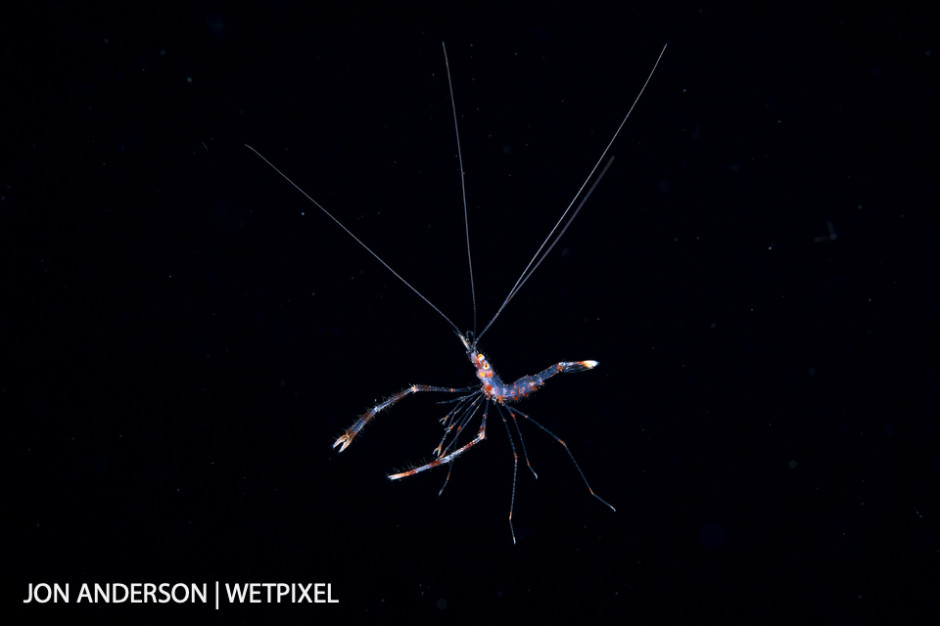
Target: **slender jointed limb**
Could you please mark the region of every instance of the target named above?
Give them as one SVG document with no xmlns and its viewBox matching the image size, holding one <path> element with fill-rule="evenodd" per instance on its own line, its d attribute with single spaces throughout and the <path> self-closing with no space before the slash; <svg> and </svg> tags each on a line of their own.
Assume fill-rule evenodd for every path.
<svg viewBox="0 0 940 626">
<path fill-rule="evenodd" d="M 526 448 L 524 443 L 523 434 L 518 422 L 515 418 L 510 412 L 510 416 L 515 427 L 516 432 L 518 436 L 521 449 L 522 449 L 523 457 L 527 466 L 535 479 L 538 480 L 538 476 L 528 457 Z"/>
<path fill-rule="evenodd" d="M 464 428 L 473 420 L 480 408 L 480 403 L 484 398 L 482 391 L 457 398 L 458 406 L 439 421 L 446 427 L 440 443 L 433 452 L 435 458 L 450 452 L 456 444 Z M 438 494 L 440 497 L 449 483 L 455 461 L 450 461 L 447 474 Z"/>
<path fill-rule="evenodd" d="M 512 519 L 516 489 L 517 474 L 518 466 L 518 457 L 508 423 L 504 412 L 498 403 L 497 408 L 505 428 L 510 445 L 513 457 L 513 472 L 510 509 L 508 519 L 513 543 L 516 544 L 516 539 Z"/>
<path fill-rule="evenodd" d="M 444 426 L 444 432 L 440 442 L 433 452 L 435 457 L 439 457 L 450 452 L 455 446 L 463 430 L 476 415 L 479 409 L 479 403 L 484 397 L 483 393 L 477 392 L 457 398 L 458 405 L 438 421 Z"/>
<path fill-rule="evenodd" d="M 487 410 L 485 409 L 482 416 L 482 420 L 480 428 L 475 438 L 466 444 L 450 453 L 443 456 L 431 462 L 404 472 L 394 474 L 387 476 L 391 480 L 397 480 L 415 475 L 419 473 L 451 462 L 473 446 L 484 440 L 486 436 L 486 428 Z"/>
<path fill-rule="evenodd" d="M 577 462 L 573 454 L 565 442 L 551 431 L 540 423 L 521 411 L 508 406 L 505 407 L 511 414 L 520 416 L 536 426 L 554 439 L 563 446 L 568 455 L 582 479 L 590 494 L 613 511 L 616 512 L 616 508 L 597 494 L 591 487 L 583 471 Z"/>
<path fill-rule="evenodd" d="M 448 471 L 444 481 L 438 493 L 438 497 L 442 496 L 444 490 L 449 483 L 452 471 L 456 461 L 452 461 L 448 466 Z"/>
<path fill-rule="evenodd" d="M 333 448 L 339 447 L 339 452 L 344 451 L 351 443 L 360 430 L 374 418 L 376 414 L 388 408 L 407 396 L 419 392 L 448 392 L 452 393 L 473 391 L 475 387 L 454 388 L 424 385 L 412 385 L 370 409 L 356 420 L 349 429 L 334 442 Z"/>
</svg>

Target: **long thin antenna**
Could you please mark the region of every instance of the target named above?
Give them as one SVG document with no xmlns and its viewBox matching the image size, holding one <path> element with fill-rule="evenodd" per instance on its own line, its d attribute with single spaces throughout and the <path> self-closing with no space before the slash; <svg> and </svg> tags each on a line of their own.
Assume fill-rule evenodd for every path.
<svg viewBox="0 0 940 626">
<path fill-rule="evenodd" d="M 545 248 L 537 260 L 533 259 L 527 267 L 527 271 L 519 279 L 482 332 L 476 338 L 477 342 L 490 327 L 506 306 L 545 259 L 564 234 L 577 215 L 586 203 L 614 161 L 614 157 L 612 155 L 580 201 L 565 224 L 555 235 L 550 244 L 546 248 L 545 241 L 540 249 Z"/>
<path fill-rule="evenodd" d="M 495 321 L 509 302 L 541 263 L 554 246 L 573 220 L 610 165 L 609 161 L 583 198 L 580 197 L 592 179 L 635 108 L 647 87 L 663 56 L 668 44 L 665 44 L 641 88 L 623 119 L 598 159 L 567 207 L 534 254 L 494 316 L 476 337 L 477 342 Z M 577 202 L 577 207 L 571 212 Z"/>
<path fill-rule="evenodd" d="M 462 156 L 456 104 L 452 82 L 450 67 L 445 42 L 442 40 L 442 47 L 453 115 L 460 175 L 463 206 L 469 274 L 473 307 L 473 330 L 475 335 L 477 328 L 477 313 L 475 293 L 475 288 L 470 247 L 470 241 L 465 173 Z"/>
<path fill-rule="evenodd" d="M 257 150 L 248 144 L 243 145 L 253 152 L 306 198 L 326 215 L 406 286 L 433 309 L 451 326 L 458 336 L 462 336 L 460 329 L 436 306 L 389 265 L 322 205 L 272 163 Z"/>
</svg>

